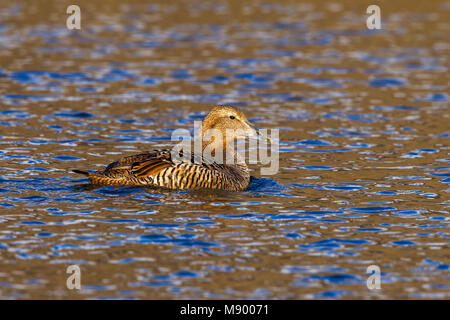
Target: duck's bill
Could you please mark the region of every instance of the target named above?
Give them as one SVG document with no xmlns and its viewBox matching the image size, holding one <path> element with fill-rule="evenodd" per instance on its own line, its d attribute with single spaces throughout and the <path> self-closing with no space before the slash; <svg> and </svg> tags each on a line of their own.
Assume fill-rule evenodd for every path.
<svg viewBox="0 0 450 320">
<path fill-rule="evenodd" d="M 273 144 L 273 140 L 265 134 L 261 133 L 259 129 L 258 131 L 257 129 L 253 124 L 249 123 L 246 124 L 249 126 L 249 133 L 248 137 L 251 138 L 258 139 L 256 140 L 268 141 Z"/>
</svg>

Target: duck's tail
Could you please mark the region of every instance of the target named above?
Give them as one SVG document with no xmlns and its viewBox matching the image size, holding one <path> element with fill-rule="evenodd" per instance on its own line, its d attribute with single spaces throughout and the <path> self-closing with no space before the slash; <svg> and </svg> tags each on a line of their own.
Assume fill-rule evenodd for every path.
<svg viewBox="0 0 450 320">
<path fill-rule="evenodd" d="M 89 172 L 84 170 L 73 169 L 72 172 L 79 174 L 83 174 L 84 175 L 89 176 Z"/>
<path fill-rule="evenodd" d="M 133 185 L 133 182 L 122 178 L 123 177 L 115 178 L 114 178 L 106 176 L 99 172 L 95 171 L 87 171 L 83 170 L 73 169 L 74 170 L 70 170 L 75 173 L 80 174 L 87 176 L 92 184 L 101 185 Z"/>
</svg>

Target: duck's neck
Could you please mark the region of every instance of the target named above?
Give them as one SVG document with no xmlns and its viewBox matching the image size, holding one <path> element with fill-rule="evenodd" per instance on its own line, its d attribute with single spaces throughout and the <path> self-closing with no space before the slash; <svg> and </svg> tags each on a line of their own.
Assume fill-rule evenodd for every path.
<svg viewBox="0 0 450 320">
<path fill-rule="evenodd" d="M 203 156 L 212 158 L 216 163 L 226 164 L 231 165 L 246 165 L 245 160 L 238 152 L 236 152 L 234 140 L 230 140 L 226 141 L 224 138 L 221 142 L 220 139 L 217 139 L 203 136 L 202 141 L 202 150 Z"/>
</svg>

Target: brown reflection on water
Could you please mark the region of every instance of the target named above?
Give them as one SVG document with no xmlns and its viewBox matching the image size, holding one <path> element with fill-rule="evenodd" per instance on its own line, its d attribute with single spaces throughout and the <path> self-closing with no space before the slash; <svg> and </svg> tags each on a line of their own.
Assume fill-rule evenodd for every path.
<svg viewBox="0 0 450 320">
<path fill-rule="evenodd" d="M 244 2 L 155 1 L 151 3 L 104 1 L 76 1 L 82 11 L 82 31 L 65 30 L 65 4 L 57 1 L 38 3 L 0 1 L 0 298 L 89 298 L 114 297 L 147 299 L 180 298 L 269 298 L 292 299 L 317 298 L 449 298 L 449 193 L 448 24 L 448 1 L 380 1 L 383 31 L 373 32 L 365 29 L 367 3 L 348 1 L 318 3 L 311 1 Z M 238 104 L 259 128 L 280 128 L 280 170 L 275 176 L 261 177 L 257 166 L 252 167 L 255 178 L 249 191 L 237 193 L 217 192 L 175 192 L 138 188 L 89 188 L 85 180 L 68 172 L 74 168 L 96 169 L 120 157 L 150 149 L 170 146 L 170 130 L 189 127 L 216 103 Z M 66 289 L 66 267 L 78 263 L 82 271 L 82 291 L 76 292 Z M 366 286 L 366 267 L 375 264 L 383 271 L 381 291 L 369 291 Z"/>
</svg>

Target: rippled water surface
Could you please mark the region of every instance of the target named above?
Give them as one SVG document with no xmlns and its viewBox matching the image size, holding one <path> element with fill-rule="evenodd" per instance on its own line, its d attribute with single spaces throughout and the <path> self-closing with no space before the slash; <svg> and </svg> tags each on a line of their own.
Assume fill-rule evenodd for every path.
<svg viewBox="0 0 450 320">
<path fill-rule="evenodd" d="M 340 1 L 321 3 L 314 1 L 235 1 L 211 3 L 196 1 L 107 2 L 77 0 L 82 12 L 82 31 L 66 30 L 65 1 L 0 1 L 0 298 L 229 298 L 272 298 L 283 299 L 330 298 L 450 298 L 450 234 L 449 230 L 450 182 L 448 75 L 450 1 L 409 1 L 381 2 L 383 30 L 374 31 L 366 29 L 366 2 Z M 252 166 L 252 183 L 245 192 L 165 191 L 136 187 L 88 187 L 86 178 L 70 173 L 70 168 L 96 169 L 121 157 L 146 150 L 171 146 L 170 133 L 176 128 L 189 128 L 216 104 L 238 105 L 259 128 L 280 128 L 280 170 L 273 176 L 261 176 L 258 166 Z M 81 291 L 66 289 L 67 266 L 78 263 L 82 271 Z M 372 264 L 381 267 L 381 290 L 368 290 L 366 268 Z"/>
</svg>

